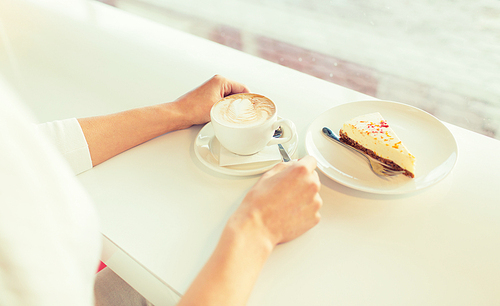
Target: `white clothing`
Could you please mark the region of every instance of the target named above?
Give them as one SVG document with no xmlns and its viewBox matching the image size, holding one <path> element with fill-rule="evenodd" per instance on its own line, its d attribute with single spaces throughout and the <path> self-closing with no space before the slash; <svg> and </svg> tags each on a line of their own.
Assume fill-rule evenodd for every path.
<svg viewBox="0 0 500 306">
<path fill-rule="evenodd" d="M 68 119 L 39 124 L 38 129 L 49 138 L 70 165 L 76 175 L 78 174 L 92 168 L 92 161 L 86 140 L 80 125 L 76 119 L 72 118 L 73 119 Z"/>
<path fill-rule="evenodd" d="M 5 82 L 0 77 L 0 306 L 7 306 L 53 306 L 58 305 L 89 306 L 94 304 L 93 285 L 101 251 L 101 236 L 99 232 L 97 216 L 89 197 L 76 179 L 74 173 L 52 143 L 41 133 L 36 131 L 36 125 Z M 41 130 L 55 137 L 55 141 L 76 172 L 81 172 L 91 167 L 90 157 L 82 131 L 75 119 L 40 126 Z"/>
</svg>

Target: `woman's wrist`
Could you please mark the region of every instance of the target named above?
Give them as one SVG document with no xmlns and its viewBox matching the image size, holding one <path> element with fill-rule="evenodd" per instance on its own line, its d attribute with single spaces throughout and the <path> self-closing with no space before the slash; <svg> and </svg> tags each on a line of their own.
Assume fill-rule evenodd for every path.
<svg viewBox="0 0 500 306">
<path fill-rule="evenodd" d="M 169 132 L 188 128 L 192 126 L 192 122 L 189 118 L 189 114 L 183 111 L 176 102 L 169 102 L 153 106 L 155 110 L 159 115 L 159 119 L 163 130 L 163 134 Z"/>
<path fill-rule="evenodd" d="M 253 287 L 263 267 L 274 247 L 266 235 L 265 231 L 259 223 L 258 218 L 254 218 L 239 211 L 231 216 L 224 229 L 217 245 L 212 255 L 182 298 L 178 305 L 245 305 L 251 293 Z"/>
<path fill-rule="evenodd" d="M 242 238 L 248 243 L 252 243 L 256 248 L 260 248 L 264 255 L 268 256 L 277 244 L 278 240 L 269 230 L 265 225 L 260 215 L 256 210 L 243 213 L 235 213 L 229 220 L 226 227 L 235 235 Z"/>
</svg>

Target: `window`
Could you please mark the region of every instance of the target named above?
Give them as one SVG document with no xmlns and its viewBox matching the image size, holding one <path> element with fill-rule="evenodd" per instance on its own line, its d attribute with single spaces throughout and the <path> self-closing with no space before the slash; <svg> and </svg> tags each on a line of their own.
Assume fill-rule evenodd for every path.
<svg viewBox="0 0 500 306">
<path fill-rule="evenodd" d="M 383 99 L 404 102 L 429 112 L 442 120 L 495 138 L 500 139 L 500 0 L 438 0 L 408 1 L 386 0 L 382 1 L 336 0 L 211 0 L 99 0 L 116 7 L 157 21 L 176 28 L 355 90 Z"/>
</svg>

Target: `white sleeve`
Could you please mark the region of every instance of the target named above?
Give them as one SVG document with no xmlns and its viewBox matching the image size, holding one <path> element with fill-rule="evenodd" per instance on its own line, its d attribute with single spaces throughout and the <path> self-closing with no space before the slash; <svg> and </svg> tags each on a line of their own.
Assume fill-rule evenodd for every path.
<svg viewBox="0 0 500 306">
<path fill-rule="evenodd" d="M 83 172 L 92 168 L 92 162 L 89 148 L 81 127 L 76 118 L 68 119 L 39 124 L 38 127 L 41 132 L 47 135 L 68 162 L 75 173 L 78 174 Z"/>
</svg>

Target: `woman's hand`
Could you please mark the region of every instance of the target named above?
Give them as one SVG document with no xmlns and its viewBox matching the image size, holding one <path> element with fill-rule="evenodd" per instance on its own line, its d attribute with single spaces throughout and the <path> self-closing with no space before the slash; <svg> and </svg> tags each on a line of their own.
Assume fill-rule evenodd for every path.
<svg viewBox="0 0 500 306">
<path fill-rule="evenodd" d="M 181 299 L 179 305 L 213 305 L 222 306 L 246 305 L 253 286 L 261 270 L 276 244 L 286 242 L 299 236 L 317 224 L 320 218 L 319 211 L 322 201 L 318 193 L 320 186 L 319 178 L 315 170 L 317 161 L 312 157 L 308 156 L 298 161 L 279 164 L 263 175 L 247 194 L 239 208 L 230 218 L 212 255 L 193 283 Z"/>
<path fill-rule="evenodd" d="M 216 102 L 225 97 L 233 94 L 242 93 L 248 93 L 249 89 L 244 85 L 230 80 L 218 75 L 216 75 L 200 86 L 182 96 L 173 102 L 176 106 L 179 112 L 184 115 L 182 128 L 186 128 L 198 124 L 203 124 L 210 121 L 210 112 L 211 108 Z"/>
<path fill-rule="evenodd" d="M 287 163 L 281 163 L 263 175 L 246 196 L 238 209 L 233 216 L 233 221 L 243 222 L 247 219 L 253 219 L 260 226 L 272 246 L 289 241 L 299 236 L 317 224 L 320 219 L 319 210 L 322 204 L 322 200 L 318 193 L 320 188 L 320 182 L 316 170 L 316 160 L 309 155 L 298 161 Z"/>
</svg>

